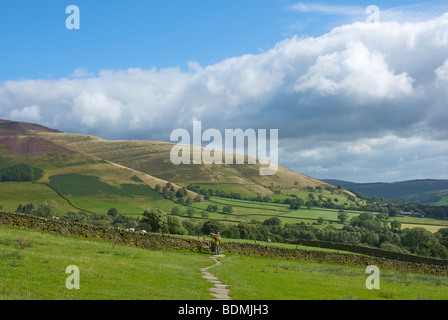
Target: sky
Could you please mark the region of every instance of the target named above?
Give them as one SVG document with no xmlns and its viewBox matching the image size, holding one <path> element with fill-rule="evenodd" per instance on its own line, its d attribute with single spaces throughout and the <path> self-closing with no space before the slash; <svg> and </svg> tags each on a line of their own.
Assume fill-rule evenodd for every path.
<svg viewBox="0 0 448 320">
<path fill-rule="evenodd" d="M 0 118 L 37 123 L 67 132 L 91 134 L 107 139 L 129 139 L 169 141 L 171 132 L 179 127 L 191 130 L 193 121 L 201 121 L 203 129 L 279 129 L 279 164 L 298 172 L 320 179 L 328 178 L 359 182 L 388 182 L 427 178 L 448 179 L 448 33 L 448 3 L 444 1 L 354 1 L 218 0 L 113 1 L 61 0 L 1 0 L 0 8 Z M 67 29 L 66 21 L 72 14 L 65 9 L 72 4 L 79 8 L 80 29 Z M 374 5 L 379 11 L 365 10 Z"/>
</svg>

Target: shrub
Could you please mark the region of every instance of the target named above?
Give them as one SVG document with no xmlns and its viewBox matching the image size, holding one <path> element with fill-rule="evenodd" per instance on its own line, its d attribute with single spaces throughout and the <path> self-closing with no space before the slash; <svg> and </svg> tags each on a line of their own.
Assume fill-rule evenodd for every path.
<svg viewBox="0 0 448 320">
<path fill-rule="evenodd" d="M 154 208 L 150 210 L 146 210 L 143 214 L 143 218 L 141 219 L 141 223 L 147 224 L 151 227 L 151 231 L 165 233 L 169 231 L 168 221 L 166 213 L 165 213 L 160 209 Z"/>
<path fill-rule="evenodd" d="M 179 218 L 175 216 L 168 216 L 167 219 L 168 228 L 168 232 L 171 234 L 177 234 L 182 235 L 186 233 L 186 231 L 183 226 L 182 220 Z"/>
</svg>

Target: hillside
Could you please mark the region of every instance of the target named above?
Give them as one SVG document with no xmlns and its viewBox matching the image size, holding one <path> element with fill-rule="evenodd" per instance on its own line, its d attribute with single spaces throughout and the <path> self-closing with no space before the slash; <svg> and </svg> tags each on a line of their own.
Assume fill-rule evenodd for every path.
<svg viewBox="0 0 448 320">
<path fill-rule="evenodd" d="M 173 165 L 170 160 L 170 152 L 174 144 L 154 141 L 109 141 L 94 136 L 65 133 L 38 125 L 2 120 L 0 124 L 0 169 L 12 171 L 14 166 L 24 164 L 41 173 L 33 182 L 26 180 L 5 182 L 0 187 L 0 204 L 9 210 L 15 210 L 20 203 L 24 204 L 28 202 L 38 205 L 43 185 L 50 189 L 45 191 L 47 201 L 55 201 L 63 214 L 68 209 L 92 212 L 105 212 L 112 207 L 116 208 L 121 212 L 136 214 L 153 207 L 158 207 L 170 212 L 178 199 L 165 199 L 153 190 L 157 185 L 164 186 L 171 183 L 175 190 L 193 184 L 202 188 L 237 193 L 244 197 L 268 196 L 283 200 L 291 193 L 305 198 L 310 193 L 303 188 L 321 187 L 321 195 L 334 198 L 338 196 L 341 203 L 350 202 L 343 190 L 338 190 L 338 195 L 323 189 L 332 187 L 323 182 L 279 166 L 277 173 L 271 176 L 260 176 L 260 163 L 253 165 Z M 198 195 L 190 190 L 186 192 L 192 200 Z M 204 203 L 197 210 L 204 210 L 208 204 Z M 27 190 L 25 198 L 21 190 Z"/>
<path fill-rule="evenodd" d="M 261 195 L 272 194 L 268 187 L 273 186 L 285 188 L 302 188 L 306 186 L 314 187 L 318 186 L 325 187 L 329 184 L 279 166 L 277 174 L 270 176 L 260 176 L 259 171 L 262 166 L 258 163 L 254 165 L 230 165 L 226 164 L 216 165 L 173 165 L 170 160 L 170 152 L 174 144 L 165 142 L 147 141 L 110 141 L 92 136 L 76 134 L 39 134 L 59 145 L 63 145 L 71 149 L 84 152 L 92 156 L 112 162 L 145 173 L 163 180 L 169 181 L 186 187 L 189 183 L 208 185 L 218 184 L 223 185 L 231 185 L 244 193 Z"/>
<path fill-rule="evenodd" d="M 168 182 L 149 175 L 99 158 L 81 151 L 74 150 L 66 146 L 41 136 L 39 134 L 60 135 L 60 131 L 47 128 L 39 125 L 0 120 L 0 169 L 6 169 L 21 164 L 29 165 L 34 169 L 38 168 L 42 175 L 32 184 L 30 180 L 23 180 L 0 183 L 0 204 L 11 210 L 15 210 L 19 203 L 32 203 L 36 205 L 44 201 L 54 201 L 62 213 L 81 209 L 86 211 L 105 212 L 112 207 L 116 207 L 126 212 L 142 212 L 147 209 L 165 202 L 161 196 L 148 187 L 154 188 L 156 184 L 164 185 Z M 174 184 L 175 189 L 181 188 Z M 78 191 L 83 189 L 84 193 Z"/>
<path fill-rule="evenodd" d="M 325 182 L 335 185 L 342 185 L 344 188 L 354 190 L 375 197 L 381 197 L 392 200 L 396 199 L 408 202 L 418 201 L 427 204 L 437 203 L 442 204 L 448 197 L 448 180 L 438 180 L 430 179 L 414 180 L 389 183 L 357 183 L 346 181 L 330 179 L 324 179 Z"/>
</svg>

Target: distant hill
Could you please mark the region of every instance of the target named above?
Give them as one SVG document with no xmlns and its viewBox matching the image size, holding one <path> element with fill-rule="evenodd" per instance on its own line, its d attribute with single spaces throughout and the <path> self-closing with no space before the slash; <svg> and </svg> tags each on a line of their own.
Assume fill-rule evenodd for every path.
<svg viewBox="0 0 448 320">
<path fill-rule="evenodd" d="M 444 204 L 448 199 L 448 180 L 423 179 L 389 183 L 356 183 L 347 181 L 331 179 L 325 179 L 322 181 L 335 185 L 342 185 L 345 189 L 354 190 L 375 197 L 381 197 L 392 200 L 393 199 L 401 200 L 407 202 L 419 201 L 419 202 L 427 204 Z"/>
<path fill-rule="evenodd" d="M 59 145 L 63 145 L 71 149 L 145 173 L 163 180 L 169 181 L 185 187 L 192 183 L 207 185 L 215 184 L 226 185 L 232 185 L 241 193 L 256 195 L 268 195 L 273 193 L 268 187 L 272 185 L 287 188 L 302 188 L 307 186 L 314 187 L 318 186 L 327 187 L 327 183 L 321 181 L 279 166 L 276 174 L 271 176 L 260 176 L 259 171 L 262 165 L 258 163 L 253 165 L 246 164 L 238 165 L 218 164 L 208 165 L 204 164 L 198 165 L 188 164 L 174 165 L 170 160 L 170 152 L 175 144 L 158 141 L 110 141 L 87 135 L 61 133 L 63 134 L 40 134 L 39 136 L 50 140 Z"/>
<path fill-rule="evenodd" d="M 16 134 L 29 134 L 41 132 L 58 133 L 62 132 L 61 131 L 53 129 L 51 129 L 41 125 L 32 123 L 18 122 L 0 119 L 0 132 L 5 131 L 9 131 L 9 133 Z"/>
<path fill-rule="evenodd" d="M 305 187 L 319 187 L 323 190 L 330 187 L 327 183 L 321 181 L 279 166 L 276 174 L 271 176 L 260 176 L 261 164 L 207 165 L 203 163 L 199 165 L 174 165 L 170 159 L 170 152 L 175 144 L 156 141 L 109 141 L 95 136 L 65 133 L 36 124 L 4 120 L 0 120 L 0 169 L 9 174 L 18 165 L 41 173 L 38 179 L 33 178 L 33 185 L 7 185 L 14 188 L 14 197 L 23 201 L 30 198 L 37 199 L 32 190 L 42 190 L 42 184 L 52 188 L 47 192 L 56 192 L 76 209 L 88 207 L 90 211 L 103 212 L 111 207 L 122 205 L 121 211 L 140 212 L 155 205 L 170 209 L 174 201 L 157 199 L 144 186 L 154 189 L 158 185 L 162 187 L 170 183 L 175 190 L 193 184 L 203 189 L 209 189 L 238 194 L 244 197 L 272 196 L 279 190 L 285 194 L 296 194 L 303 191 Z M 4 189 L 0 202 L 13 195 Z M 20 189 L 29 190 L 30 197 L 26 198 L 20 195 Z M 198 195 L 189 189 L 188 194 L 192 200 Z M 341 201 L 347 202 L 347 196 L 352 194 L 346 192 L 341 197 Z M 324 194 L 329 196 L 331 192 L 325 190 Z M 11 207 L 15 200 L 10 200 Z"/>
</svg>

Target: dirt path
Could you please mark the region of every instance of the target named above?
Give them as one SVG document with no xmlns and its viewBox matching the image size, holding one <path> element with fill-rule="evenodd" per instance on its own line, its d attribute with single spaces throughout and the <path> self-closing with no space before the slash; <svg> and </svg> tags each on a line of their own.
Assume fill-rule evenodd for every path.
<svg viewBox="0 0 448 320">
<path fill-rule="evenodd" d="M 232 300 L 230 296 L 229 295 L 229 289 L 227 289 L 228 285 L 225 284 L 212 274 L 213 273 L 208 272 L 209 269 L 218 266 L 222 264 L 218 259 L 219 258 L 225 257 L 225 255 L 214 255 L 210 258 L 216 261 L 214 265 L 203 268 L 200 269 L 203 275 L 202 277 L 206 279 L 213 284 L 215 285 L 209 289 L 211 296 L 215 297 L 214 298 L 213 300 Z"/>
</svg>

